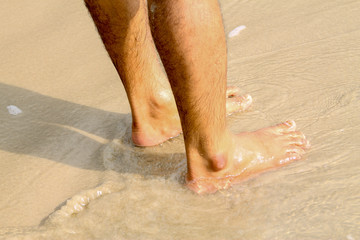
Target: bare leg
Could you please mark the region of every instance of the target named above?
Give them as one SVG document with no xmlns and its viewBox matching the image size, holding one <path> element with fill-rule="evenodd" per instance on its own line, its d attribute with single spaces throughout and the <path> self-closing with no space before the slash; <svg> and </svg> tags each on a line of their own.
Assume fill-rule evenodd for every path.
<svg viewBox="0 0 360 240">
<path fill-rule="evenodd" d="M 171 89 L 160 59 L 158 57 L 149 26 L 148 7 L 145 0 L 85 0 L 87 6 L 92 16 L 107 50 L 120 76 L 124 86 L 130 103 L 133 121 L 132 126 L 132 138 L 135 145 L 142 146 L 150 146 L 159 144 L 181 133 L 181 128 L 180 121 Z M 247 96 L 238 96 L 238 89 L 229 89 L 227 107 L 229 113 L 244 110 L 250 106 L 251 102 L 251 98 Z"/>
<path fill-rule="evenodd" d="M 228 131 L 225 120 L 226 116 L 226 45 L 220 10 L 217 0 L 177 0 L 158 0 L 153 32 L 155 42 L 163 62 L 174 94 L 181 120 L 184 135 L 188 165 L 187 183 L 190 188 L 198 193 L 211 192 L 228 187 L 235 182 L 240 181 L 269 169 L 282 166 L 294 160 L 300 159 L 309 145 L 302 133 L 295 131 L 295 122 L 290 122 L 252 132 L 233 135 Z"/>
<path fill-rule="evenodd" d="M 162 68 L 161 62 L 157 54 L 152 38 L 148 22 L 147 7 L 144 0 L 123 0 L 119 1 L 105 0 L 85 0 L 86 4 L 92 16 L 108 52 L 119 74 L 125 88 L 130 103 L 133 121 L 132 128 L 132 137 L 133 141 L 136 145 L 149 146 L 158 144 L 181 133 L 181 129 L 178 115 L 172 93 L 165 73 Z"/>
</svg>

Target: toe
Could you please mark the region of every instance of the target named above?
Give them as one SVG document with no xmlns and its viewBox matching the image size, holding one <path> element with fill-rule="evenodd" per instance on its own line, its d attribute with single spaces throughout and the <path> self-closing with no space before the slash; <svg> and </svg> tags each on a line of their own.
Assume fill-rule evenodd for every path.
<svg viewBox="0 0 360 240">
<path fill-rule="evenodd" d="M 305 150 L 295 145 L 291 146 L 288 150 L 287 148 L 286 153 L 295 154 L 300 155 L 300 156 L 305 154 Z"/>
<path fill-rule="evenodd" d="M 242 96 L 240 96 L 240 100 L 242 104 L 243 107 L 246 108 L 250 107 L 253 101 L 252 97 L 250 96 L 252 95 L 246 94 Z"/>
<path fill-rule="evenodd" d="M 226 94 L 227 98 L 232 97 L 233 97 L 240 94 L 240 88 L 239 88 L 235 86 L 228 86 L 226 92 Z"/>
<path fill-rule="evenodd" d="M 298 131 L 293 131 L 286 134 L 291 137 L 292 137 L 296 138 L 294 137 L 301 138 L 305 139 L 305 136 L 302 132 Z"/>
<path fill-rule="evenodd" d="M 302 132 L 296 131 L 288 133 L 283 137 L 285 137 L 288 139 L 290 145 L 291 144 L 292 144 L 303 147 L 304 148 L 308 148 L 309 144 L 305 136 Z"/>
<path fill-rule="evenodd" d="M 233 113 L 247 110 L 251 105 L 252 104 L 252 100 L 251 96 L 247 94 L 247 95 L 237 97 L 229 98 L 227 99 L 226 103 L 226 107 L 227 113 L 228 115 Z"/>
<path fill-rule="evenodd" d="M 310 148 L 310 143 L 302 132 L 295 131 L 294 133 L 290 133 L 291 137 L 290 138 L 291 143 L 302 147 L 302 148 L 306 149 Z"/>
<path fill-rule="evenodd" d="M 274 132 L 280 134 L 288 133 L 293 132 L 296 130 L 296 125 L 295 121 L 291 120 L 289 120 L 285 122 L 277 125 L 274 127 L 273 128 Z"/>
<path fill-rule="evenodd" d="M 292 138 L 294 139 L 290 139 L 290 144 L 299 146 L 303 148 L 307 148 L 307 140 L 302 138 Z"/>
</svg>

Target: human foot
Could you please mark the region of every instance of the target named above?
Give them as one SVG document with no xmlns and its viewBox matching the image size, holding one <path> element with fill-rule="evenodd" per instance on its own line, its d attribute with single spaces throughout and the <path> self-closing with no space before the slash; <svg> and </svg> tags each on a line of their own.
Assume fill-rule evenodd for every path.
<svg viewBox="0 0 360 240">
<path fill-rule="evenodd" d="M 295 131 L 296 126 L 294 121 L 289 121 L 272 127 L 265 128 L 254 132 L 246 132 L 233 136 L 229 137 L 221 144 L 219 149 L 210 153 L 204 153 L 189 155 L 194 159 L 188 159 L 189 163 L 189 171 L 187 177 L 187 186 L 197 193 L 212 193 L 218 190 L 227 188 L 239 182 L 266 171 L 283 166 L 301 158 L 307 148 L 309 148 L 309 143 L 301 132 Z M 203 158 L 207 155 L 207 159 Z"/>
<path fill-rule="evenodd" d="M 143 147 L 150 146 L 154 146 L 162 143 L 167 140 L 177 136 L 182 132 L 180 121 L 176 106 L 175 101 L 172 95 L 171 90 L 162 90 L 157 92 L 156 96 L 152 97 L 147 101 L 143 105 L 141 110 L 137 109 L 132 109 L 133 118 L 132 127 L 132 140 L 134 145 Z M 134 113 L 139 113 L 140 117 L 134 115 Z"/>
<path fill-rule="evenodd" d="M 133 119 L 132 134 L 132 140 L 135 145 L 144 147 L 149 146 L 154 146 L 162 143 L 181 134 L 181 125 L 179 116 L 176 108 L 175 101 L 170 91 L 163 90 L 158 93 L 156 97 L 151 98 L 149 106 L 147 106 L 145 110 L 141 111 L 143 113 L 145 112 L 144 116 Z M 240 95 L 240 90 L 238 87 L 228 86 L 226 93 L 226 111 L 228 116 L 234 113 L 246 111 L 252 105 L 252 99 L 250 95 Z M 137 109 L 132 112 L 139 112 Z"/>
</svg>

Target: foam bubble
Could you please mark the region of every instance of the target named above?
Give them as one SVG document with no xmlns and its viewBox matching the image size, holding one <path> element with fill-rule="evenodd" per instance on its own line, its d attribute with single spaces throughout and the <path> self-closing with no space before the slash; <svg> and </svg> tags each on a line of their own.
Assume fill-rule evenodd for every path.
<svg viewBox="0 0 360 240">
<path fill-rule="evenodd" d="M 345 237 L 349 240 L 356 240 L 352 237 L 353 236 L 349 234 Z"/>
<path fill-rule="evenodd" d="M 22 110 L 16 106 L 14 105 L 11 105 L 7 106 L 7 107 L 9 114 L 13 115 L 17 115 L 22 113 Z"/>
<path fill-rule="evenodd" d="M 241 31 L 245 29 L 247 27 L 243 25 L 242 25 L 240 26 L 239 26 L 232 30 L 228 35 L 229 39 L 230 38 L 237 36 L 240 32 Z"/>
</svg>

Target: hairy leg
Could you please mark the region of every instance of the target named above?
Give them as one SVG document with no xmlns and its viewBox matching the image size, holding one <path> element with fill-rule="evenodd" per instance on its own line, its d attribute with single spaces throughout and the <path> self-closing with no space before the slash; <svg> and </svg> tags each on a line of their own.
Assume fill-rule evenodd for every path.
<svg viewBox="0 0 360 240">
<path fill-rule="evenodd" d="M 211 192 L 228 187 L 234 183 L 272 168 L 281 166 L 295 160 L 300 159 L 308 145 L 303 134 L 295 131 L 295 123 L 289 122 L 273 127 L 262 129 L 255 132 L 235 135 L 229 132 L 226 123 L 226 44 L 220 9 L 217 0 L 177 0 L 153 0 L 157 5 L 154 21 L 153 36 L 164 65 L 173 91 L 180 116 L 185 142 L 188 165 L 187 183 L 190 188 L 198 193 Z"/>
<path fill-rule="evenodd" d="M 177 111 L 174 100 L 166 74 L 163 69 L 161 61 L 158 56 L 151 34 L 148 17 L 148 13 L 146 1 L 142 0 L 84 0 L 89 10 L 105 46 L 119 74 L 126 91 L 131 108 L 132 117 L 133 121 L 132 126 L 132 138 L 135 145 L 146 146 L 156 145 L 164 141 L 181 133 L 181 128 Z"/>
<path fill-rule="evenodd" d="M 86 4 L 98 30 L 106 48 L 119 74 L 125 88 L 130 103 L 133 121 L 132 128 L 132 138 L 135 145 L 142 146 L 150 146 L 159 144 L 181 133 L 181 127 L 175 103 L 166 74 L 163 69 L 162 63 L 158 56 L 151 33 L 149 24 L 148 7 L 145 0 L 119 0 L 115 1 L 107 0 L 85 0 Z M 227 95 L 228 97 L 227 105 L 228 113 L 244 110 L 250 106 L 251 102 L 251 96 L 239 96 L 239 88 L 229 88 Z"/>
</svg>

